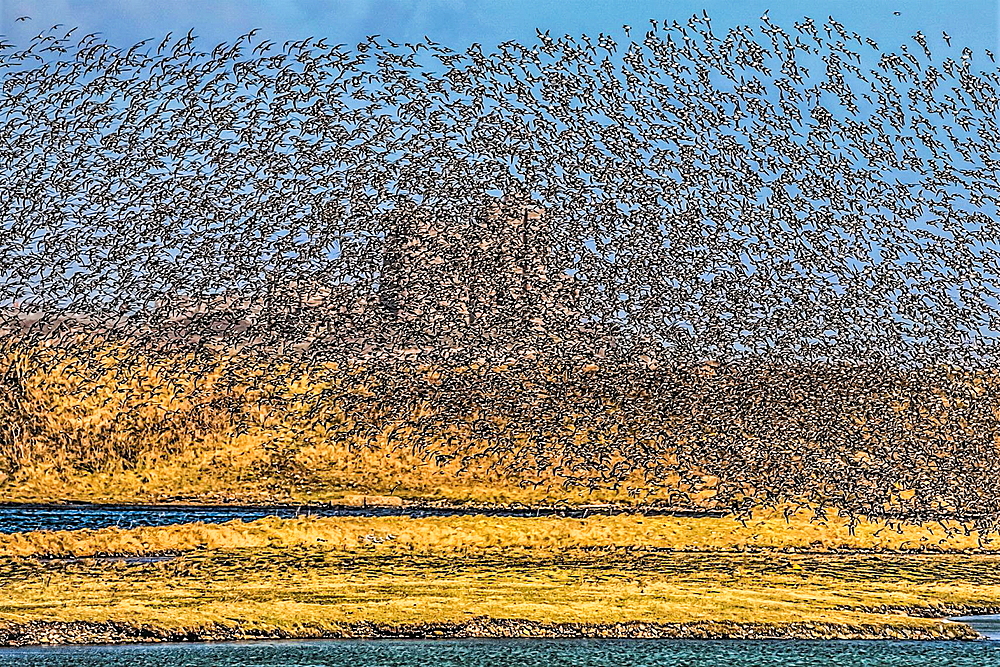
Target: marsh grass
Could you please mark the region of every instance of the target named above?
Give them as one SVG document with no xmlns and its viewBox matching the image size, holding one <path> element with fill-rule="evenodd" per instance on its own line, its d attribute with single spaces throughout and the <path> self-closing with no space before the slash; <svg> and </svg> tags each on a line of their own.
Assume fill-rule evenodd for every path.
<svg viewBox="0 0 1000 667">
<path fill-rule="evenodd" d="M 438 420 L 437 432 L 429 436 L 406 425 L 406 421 L 434 414 L 435 407 L 416 402 L 407 413 L 372 400 L 380 380 L 357 368 L 345 371 L 336 364 L 322 365 L 305 374 L 275 360 L 249 360 L 233 353 L 207 356 L 146 354 L 117 345 L 80 341 L 72 351 L 43 345 L 30 349 L 9 344 L 0 356 L 0 370 L 6 368 L 8 382 L 0 390 L 0 456 L 0 489 L 7 501 L 155 502 L 172 499 L 257 502 L 336 502 L 362 495 L 392 495 L 408 499 L 538 504 L 549 502 L 634 502 L 642 489 L 646 500 L 661 498 L 636 469 L 621 477 L 614 488 L 567 489 L 558 471 L 561 460 L 542 465 L 532 457 L 532 474 L 511 474 L 496 457 L 482 454 L 487 444 L 470 439 L 469 424 L 480 418 L 478 414 L 453 414 Z M 441 378 L 430 368 L 416 372 L 433 384 Z"/>
<path fill-rule="evenodd" d="M 802 621 L 876 625 L 940 627 L 939 619 L 861 612 L 860 607 L 966 605 L 1000 605 L 1000 552 L 972 552 L 968 539 L 957 539 L 942 552 L 908 553 L 886 550 L 901 544 L 881 542 L 861 527 L 850 541 L 834 526 L 810 532 L 808 517 L 770 517 L 746 530 L 761 532 L 765 548 L 750 553 L 750 536 L 723 520 L 601 517 L 579 521 L 567 519 L 373 519 L 261 520 L 254 523 L 9 535 L 2 540 L 0 622 L 110 620 L 168 628 L 195 628 L 217 623 L 263 629 L 328 628 L 340 623 L 366 621 L 378 623 L 461 622 L 477 617 L 528 619 L 545 623 L 688 622 L 703 620 L 782 624 Z M 111 551 L 143 552 L 165 548 L 177 550 L 177 558 L 153 563 L 116 562 L 86 556 Z M 79 560 L 47 561 L 28 556 L 52 552 L 85 556 Z M 865 544 L 881 553 L 835 552 L 831 548 Z M 817 535 L 830 543 L 816 544 Z"/>
<path fill-rule="evenodd" d="M 895 513 L 916 516 L 990 516 L 999 497 L 1000 379 L 994 375 L 935 368 L 896 376 L 867 369 L 749 368 L 655 372 L 590 365 L 578 368 L 401 365 L 376 368 L 330 362 L 303 363 L 241 351 L 145 352 L 120 343 L 80 338 L 71 344 L 0 342 L 0 492 L 11 501 L 157 502 L 171 499 L 256 502 L 336 502 L 363 495 L 388 495 L 406 499 L 514 503 L 660 503 L 674 507 L 740 509 L 791 502 L 846 508 L 861 514 Z"/>
<path fill-rule="evenodd" d="M 493 549 L 560 551 L 570 549 L 616 552 L 635 550 L 696 551 L 700 552 L 782 550 L 795 551 L 889 551 L 933 553 L 940 552 L 1000 552 L 1000 543 L 953 520 L 919 526 L 863 519 L 852 528 L 849 518 L 790 508 L 759 509 L 744 524 L 734 518 L 642 516 L 631 515 L 593 516 L 582 519 L 551 517 L 532 518 L 472 516 L 430 517 L 304 517 L 292 519 L 266 518 L 251 522 L 233 521 L 223 524 L 191 524 L 123 529 L 115 527 L 72 531 L 41 531 L 0 535 L 0 557 L 20 557 L 44 555 L 90 556 L 96 554 L 148 554 L 205 550 L 315 546 L 330 550 L 372 549 L 377 552 L 432 553 L 459 553 Z"/>
</svg>

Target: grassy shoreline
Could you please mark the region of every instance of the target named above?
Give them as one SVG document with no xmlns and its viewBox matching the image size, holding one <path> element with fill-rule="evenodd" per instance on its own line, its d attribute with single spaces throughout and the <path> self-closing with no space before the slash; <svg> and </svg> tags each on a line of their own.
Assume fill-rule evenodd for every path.
<svg viewBox="0 0 1000 667">
<path fill-rule="evenodd" d="M 844 517 L 819 518 L 804 511 L 785 517 L 773 510 L 758 512 L 746 526 L 731 518 L 593 516 L 586 519 L 477 517 L 351 517 L 282 519 L 142 528 L 36 532 L 0 536 L 0 645 L 327 637 L 596 636 L 619 637 L 736 637 L 971 639 L 979 636 L 969 627 L 942 617 L 1000 608 L 1000 545 L 982 545 L 955 523 L 946 537 L 939 525 L 900 527 L 865 521 L 851 532 Z M 144 562 L 105 556 L 166 554 L 171 557 Z"/>
</svg>

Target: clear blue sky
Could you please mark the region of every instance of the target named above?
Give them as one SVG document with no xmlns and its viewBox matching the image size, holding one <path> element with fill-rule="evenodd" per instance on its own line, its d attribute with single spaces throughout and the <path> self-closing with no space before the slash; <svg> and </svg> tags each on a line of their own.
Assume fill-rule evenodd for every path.
<svg viewBox="0 0 1000 667">
<path fill-rule="evenodd" d="M 794 0 L 250 0 L 0 0 L 0 32 L 19 45 L 58 23 L 80 28 L 79 35 L 100 31 L 107 42 L 127 47 L 143 39 L 162 37 L 166 32 L 185 33 L 193 27 L 203 46 L 227 42 L 252 29 L 261 28 L 259 36 L 278 42 L 314 36 L 352 45 L 375 33 L 396 41 L 415 40 L 425 35 L 456 49 L 477 41 L 487 48 L 509 39 L 524 41 L 534 37 L 536 27 L 559 34 L 612 32 L 618 40 L 623 23 L 645 32 L 650 18 L 682 22 L 693 14 L 707 10 L 717 32 L 738 24 L 757 25 L 764 9 L 775 23 L 790 31 L 793 22 L 809 15 L 820 25 L 831 15 L 844 26 L 894 49 L 918 30 L 939 43 L 943 30 L 953 38 L 951 44 L 1000 52 L 998 0 Z M 18 16 L 30 15 L 33 20 L 17 22 Z"/>
</svg>

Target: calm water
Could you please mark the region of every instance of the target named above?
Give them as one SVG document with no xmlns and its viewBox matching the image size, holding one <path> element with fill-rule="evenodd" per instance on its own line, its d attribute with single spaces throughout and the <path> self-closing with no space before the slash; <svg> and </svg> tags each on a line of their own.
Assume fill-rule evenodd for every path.
<svg viewBox="0 0 1000 667">
<path fill-rule="evenodd" d="M 995 640 L 1000 640 L 1000 616 L 996 615 L 980 615 L 978 616 L 954 617 L 949 620 L 964 622 L 973 627 L 976 631 L 990 639 Z"/>
<path fill-rule="evenodd" d="M 808 641 L 557 640 L 355 640 L 197 644 L 170 644 L 118 647 L 0 649 L 0 666 L 33 667 L 279 667 L 395 667 L 432 664 L 436 667 L 588 667 L 651 666 L 660 667 L 821 667 L 1000 666 L 1000 642 Z"/>
<path fill-rule="evenodd" d="M 198 522 L 219 523 L 235 520 L 251 521 L 269 516 L 288 518 L 298 516 L 409 516 L 415 517 L 469 515 L 512 516 L 561 516 L 582 517 L 586 515 L 611 513 L 608 509 L 514 509 L 492 510 L 428 508 L 339 506 L 279 506 L 269 507 L 223 506 L 105 505 L 0 505 L 0 533 L 22 532 L 36 530 L 59 530 L 92 529 L 113 526 L 125 528 Z M 651 509 L 642 511 L 645 515 L 666 514 L 705 515 L 710 513 L 682 513 Z"/>
</svg>

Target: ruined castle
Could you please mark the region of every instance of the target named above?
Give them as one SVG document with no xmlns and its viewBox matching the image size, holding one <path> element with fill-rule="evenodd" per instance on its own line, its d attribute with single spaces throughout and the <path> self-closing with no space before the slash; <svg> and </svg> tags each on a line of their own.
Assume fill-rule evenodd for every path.
<svg viewBox="0 0 1000 667">
<path fill-rule="evenodd" d="M 412 324 L 429 335 L 460 331 L 476 332 L 476 336 L 514 338 L 532 329 L 539 331 L 579 314 L 575 279 L 553 267 L 553 224 L 543 209 L 528 201 L 504 200 L 488 201 L 459 215 L 451 212 L 440 216 L 431 208 L 416 208 L 390 216 L 381 270 L 380 303 L 385 312 L 401 324 Z"/>
</svg>

